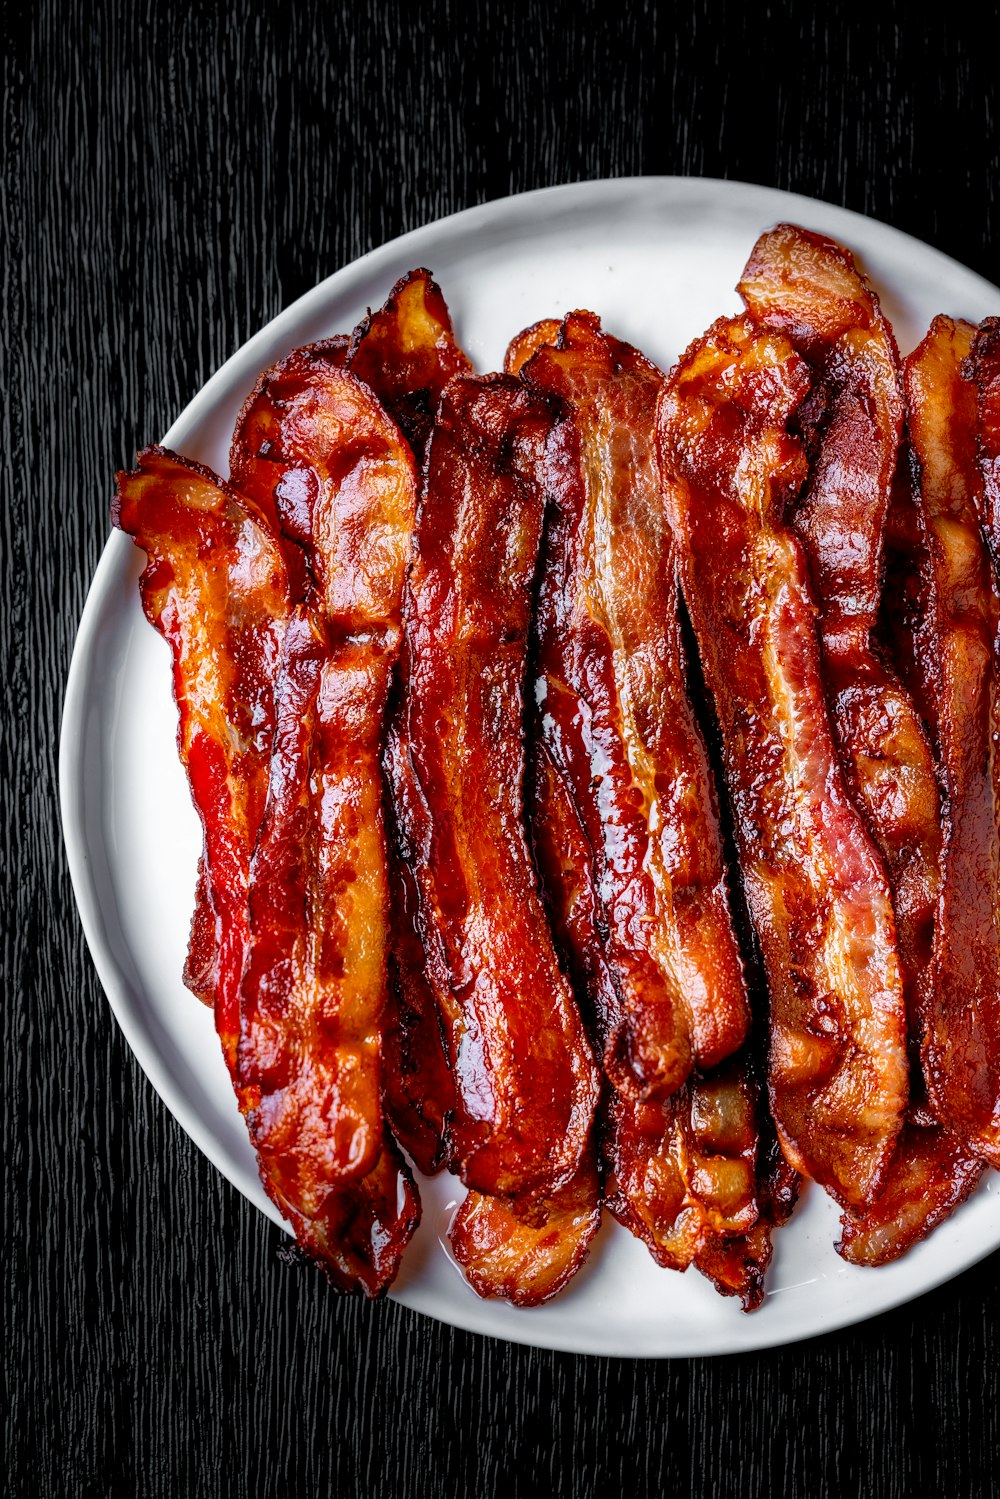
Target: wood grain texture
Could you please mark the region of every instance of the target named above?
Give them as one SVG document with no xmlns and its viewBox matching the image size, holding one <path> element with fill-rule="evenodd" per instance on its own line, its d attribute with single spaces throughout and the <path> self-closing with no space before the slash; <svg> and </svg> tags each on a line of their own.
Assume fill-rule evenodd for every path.
<svg viewBox="0 0 1000 1499">
<path fill-rule="evenodd" d="M 516 1495 L 594 1493 L 980 1495 L 994 1492 L 1000 1443 L 1000 1255 L 908 1308 L 810 1344 L 764 1355 L 655 1364 L 538 1353 L 455 1332 L 386 1303 L 372 1308 L 338 1300 L 310 1268 L 287 1262 L 282 1235 L 230 1188 L 175 1124 L 139 1071 L 106 1006 L 82 940 L 62 851 L 55 794 L 62 691 L 77 622 L 105 538 L 113 469 L 161 434 L 214 368 L 266 320 L 328 272 L 406 228 L 509 191 L 606 174 L 681 172 L 741 178 L 829 198 L 896 223 L 995 279 L 997 79 L 993 51 L 969 7 L 945 7 L 930 38 L 909 7 L 881 19 L 826 7 L 531 0 L 521 5 L 456 0 L 417 8 L 381 0 L 261 9 L 207 4 L 79 4 L 5 5 L 3 198 L 0 209 L 2 659 L 3 891 L 6 1467 L 9 1493 L 35 1496 Z"/>
</svg>

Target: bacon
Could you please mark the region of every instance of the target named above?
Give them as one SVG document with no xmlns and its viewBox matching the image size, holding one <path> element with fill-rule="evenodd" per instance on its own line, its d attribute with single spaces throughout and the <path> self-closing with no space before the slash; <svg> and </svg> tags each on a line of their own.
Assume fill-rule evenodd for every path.
<svg viewBox="0 0 1000 1499">
<path fill-rule="evenodd" d="M 542 344 L 520 373 L 530 389 L 561 399 L 564 413 L 546 444 L 545 482 L 549 508 L 537 617 L 537 670 L 535 693 L 548 752 L 569 786 L 589 842 L 606 959 L 621 1002 L 622 1028 L 609 1038 L 604 1067 L 618 1089 L 663 1099 L 682 1085 L 693 1064 L 709 1068 L 741 1046 L 748 1028 L 748 1009 L 742 966 L 730 915 L 715 796 L 707 753 L 687 697 L 674 556 L 662 511 L 655 459 L 655 410 L 663 375 L 637 351 L 608 337 L 591 314 L 575 313 L 562 324 L 557 347 Z"/>
<path fill-rule="evenodd" d="M 913 496 L 928 543 L 924 553 L 924 612 L 915 638 L 914 655 L 933 720 L 942 790 L 944 835 L 933 959 L 933 985 L 925 1022 L 922 1057 L 930 1107 L 937 1118 L 972 1151 L 1000 1168 L 1000 918 L 996 898 L 1000 875 L 1000 767 L 996 750 L 1000 721 L 996 649 L 999 604 L 977 516 L 984 492 L 977 462 L 977 385 L 980 381 L 980 406 L 988 407 L 991 371 L 971 325 L 940 316 L 905 365 L 904 377 L 914 468 Z M 989 473 L 991 422 L 986 408 L 981 421 L 984 466 Z M 962 378 L 965 359 L 973 379 Z"/>
<path fill-rule="evenodd" d="M 149 561 L 140 586 L 146 615 L 170 644 L 174 663 L 174 688 L 180 714 L 179 747 L 206 835 L 187 972 L 196 961 L 202 984 L 214 1000 L 216 1023 L 228 1067 L 236 1085 L 240 982 L 249 937 L 248 900 L 251 854 L 264 812 L 275 720 L 274 685 L 279 656 L 289 631 L 289 583 L 279 547 L 260 508 L 205 469 L 157 448 L 140 453 L 137 473 L 121 475 L 112 518 L 148 552 Z M 290 1209 L 261 1161 L 263 1184 L 293 1222 L 300 1241 L 338 1287 L 377 1294 L 387 1286 L 419 1218 L 419 1204 L 406 1167 L 388 1147 L 367 1179 L 331 1196 L 312 1221 Z M 236 1086 L 242 1108 L 249 1106 L 247 1090 Z"/>
<path fill-rule="evenodd" d="M 250 943 L 241 992 L 240 1077 L 249 1099 L 248 1125 L 277 1201 L 308 1219 L 318 1218 L 333 1188 L 368 1175 L 386 1141 L 380 1099 L 380 1025 L 385 1001 L 388 894 L 380 757 L 389 680 L 401 635 L 401 593 L 417 494 L 412 458 L 397 429 L 368 389 L 351 376 L 317 360 L 305 366 L 291 359 L 276 367 L 258 388 L 254 407 L 245 411 L 235 470 L 272 493 L 285 535 L 304 549 L 307 597 L 286 637 L 266 820 L 255 852 L 250 889 Z"/>
<path fill-rule="evenodd" d="M 562 327 L 561 319 L 549 318 L 540 321 L 523 330 L 511 340 L 506 353 L 504 363 L 505 372 L 512 375 L 517 375 L 532 356 L 541 348 L 548 345 L 556 346 Z"/>
<path fill-rule="evenodd" d="M 401 847 L 417 883 L 421 935 L 455 1078 L 456 1106 L 449 1128 L 453 1157 L 466 1185 L 491 1196 L 552 1195 L 572 1180 L 589 1145 L 598 1081 L 573 996 L 558 963 L 539 897 L 524 825 L 524 679 L 531 590 L 540 539 L 543 501 L 534 481 L 535 454 L 549 426 L 549 408 L 509 377 L 455 378 L 445 392 L 432 436 L 407 594 L 402 701 L 385 758 L 400 825 Z"/>
<path fill-rule="evenodd" d="M 670 378 L 660 403 L 659 452 L 666 505 L 678 549 L 683 588 L 720 734 L 748 908 L 758 936 L 770 993 L 769 1087 L 772 1110 L 787 1159 L 848 1205 L 870 1202 L 884 1183 L 908 1097 L 904 1006 L 890 893 L 883 871 L 840 770 L 822 689 L 814 603 L 802 546 L 784 522 L 784 509 L 808 476 L 805 455 L 787 427 L 811 387 L 807 366 L 782 336 L 756 331 L 750 318 L 720 320 L 687 351 Z"/>
<path fill-rule="evenodd" d="M 600 1135 L 606 1174 L 606 1202 L 614 1217 L 645 1243 L 656 1262 L 680 1271 L 693 1263 L 726 1294 L 739 1294 L 747 1311 L 760 1304 L 773 1227 L 785 1219 L 777 1212 L 758 1222 L 760 1190 L 768 1204 L 777 1194 L 770 1188 L 774 1162 L 759 1147 L 757 1090 L 751 1083 L 748 1059 L 742 1054 L 703 1079 L 693 1079 L 678 1099 L 652 1103 L 606 1091 L 601 1110 Z M 564 955 L 579 993 L 586 999 L 589 1021 L 598 1046 L 615 1030 L 621 1010 L 597 929 L 597 905 L 588 875 L 589 847 L 573 801 L 538 735 L 532 758 L 531 824 L 536 858 L 557 945 Z M 795 1193 L 786 1166 L 784 1199 L 789 1209 Z"/>
<path fill-rule="evenodd" d="M 383 1082 L 385 1106 L 396 1136 L 424 1174 L 433 1174 L 447 1159 L 446 1123 L 455 1105 L 455 1091 L 442 1036 L 434 993 L 426 977 L 424 953 L 417 928 L 417 893 L 410 873 L 398 853 L 394 811 L 386 807 L 393 918 L 390 936 L 390 987 L 383 1028 Z M 446 384 L 456 375 L 472 373 L 470 363 L 455 341 L 451 320 L 441 291 L 426 270 L 416 270 L 397 281 L 383 307 L 360 322 L 343 353 L 345 367 L 368 384 L 403 431 L 422 469 L 437 407 Z"/>
<path fill-rule="evenodd" d="M 784 335 L 815 371 L 814 400 L 820 415 L 806 424 L 806 444 L 816 452 L 809 478 L 790 518 L 806 552 L 818 607 L 823 673 L 834 731 L 849 782 L 884 862 L 892 892 L 898 944 L 912 1032 L 926 1008 L 941 842 L 938 793 L 931 745 L 910 696 L 875 647 L 874 637 L 882 591 L 883 535 L 903 423 L 903 400 L 895 341 L 873 288 L 857 269 L 850 253 L 832 240 L 783 223 L 759 237 L 738 287 L 749 310 L 760 327 Z"/>
<path fill-rule="evenodd" d="M 876 1202 L 860 1213 L 846 1213 L 841 1217 L 842 1237 L 836 1247 L 839 1254 L 850 1263 L 861 1266 L 879 1266 L 895 1260 L 935 1229 L 971 1194 L 983 1174 L 983 1161 L 972 1156 L 964 1144 L 945 1129 L 906 1123 L 887 1186 Z"/>
<path fill-rule="evenodd" d="M 601 1199 L 595 1158 L 588 1154 L 575 1177 L 551 1197 L 530 1204 L 519 1200 L 470 1192 L 459 1207 L 448 1235 L 454 1256 L 474 1290 L 483 1298 L 504 1298 L 519 1307 L 532 1307 L 554 1297 L 583 1266 L 600 1223 Z"/>
<path fill-rule="evenodd" d="M 204 841 L 187 975 L 214 1007 L 215 1022 L 229 1071 L 234 1076 L 238 1033 L 238 996 L 247 932 L 247 891 L 251 853 L 263 813 L 274 722 L 273 679 L 290 609 L 287 576 L 280 551 L 260 510 L 207 469 L 156 446 L 140 452 L 136 471 L 119 474 L 111 519 L 146 551 L 148 561 L 139 583 L 145 616 L 171 648 L 174 694 L 179 714 L 178 747 L 203 829 Z"/>
<path fill-rule="evenodd" d="M 720 1294 L 739 1297 L 743 1310 L 749 1312 L 758 1309 L 764 1298 L 765 1275 L 773 1255 L 773 1232 L 788 1221 L 797 1199 L 799 1182 L 798 1174 L 785 1159 L 772 1129 L 767 1140 L 759 1142 L 757 1168 L 758 1219 L 745 1234 L 724 1235 L 713 1232 L 707 1235 L 698 1250 L 695 1260 L 696 1267 L 715 1287 Z"/>
</svg>

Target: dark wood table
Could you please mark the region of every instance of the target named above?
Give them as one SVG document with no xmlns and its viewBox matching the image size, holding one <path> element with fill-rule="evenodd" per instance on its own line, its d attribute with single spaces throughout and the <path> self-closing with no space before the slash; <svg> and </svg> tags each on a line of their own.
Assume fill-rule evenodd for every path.
<svg viewBox="0 0 1000 1499">
<path fill-rule="evenodd" d="M 687 173 L 743 179 L 819 196 L 892 222 L 997 280 L 997 49 L 966 6 L 944 7 L 927 31 L 911 6 L 880 20 L 874 7 L 750 6 L 691 0 L 683 8 L 590 0 L 402 5 L 386 0 L 267 8 L 189 4 L 70 5 L 40 0 L 18 20 L 6 6 L 2 236 L 3 608 L 3 1022 L 8 1492 L 35 1496 L 542 1495 L 984 1495 L 996 1491 L 1000 1445 L 1000 1257 L 995 1255 L 934 1293 L 865 1325 L 764 1355 L 654 1363 L 535 1352 L 452 1330 L 385 1302 L 372 1307 L 338 1299 L 311 1268 L 288 1262 L 282 1234 L 226 1184 L 159 1102 L 118 1031 L 84 947 L 61 844 L 55 777 L 62 696 L 77 620 L 107 533 L 112 472 L 163 431 L 216 367 L 263 323 L 326 274 L 400 232 L 465 206 L 540 185 L 616 174 Z"/>
</svg>

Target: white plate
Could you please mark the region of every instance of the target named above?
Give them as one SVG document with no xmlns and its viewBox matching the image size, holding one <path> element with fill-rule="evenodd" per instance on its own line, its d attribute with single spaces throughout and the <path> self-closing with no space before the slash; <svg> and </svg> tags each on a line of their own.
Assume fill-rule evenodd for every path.
<svg viewBox="0 0 1000 1499">
<path fill-rule="evenodd" d="M 208 382 L 167 433 L 163 443 L 224 473 L 235 415 L 259 371 L 297 345 L 352 327 L 367 306 L 379 306 L 395 279 L 414 266 L 429 266 L 444 290 L 461 341 L 481 370 L 498 368 L 509 337 L 538 318 L 581 307 L 597 310 L 609 330 L 637 344 L 665 368 L 715 317 L 740 309 L 734 286 L 759 231 L 783 218 L 835 236 L 858 253 L 881 294 L 905 354 L 938 311 L 978 319 L 1000 312 L 1000 291 L 940 253 L 884 225 L 827 204 L 753 186 L 701 179 L 641 178 L 585 183 L 536 192 L 477 207 L 405 235 L 331 276 L 256 335 Z M 208 1013 L 181 983 L 199 847 L 199 827 L 175 751 L 176 724 L 166 646 L 142 618 L 136 584 L 142 557 L 129 539 L 113 533 L 94 578 L 73 657 L 64 712 L 60 768 L 64 829 L 72 877 L 90 949 L 116 1017 L 153 1086 L 202 1150 L 260 1210 L 281 1221 L 262 1190 Z M 457 1326 L 539 1346 L 589 1353 L 646 1356 L 715 1354 L 783 1344 L 859 1321 L 938 1285 L 1000 1245 L 1000 1193 L 995 1176 L 931 1238 L 895 1265 L 876 1270 L 851 1269 L 834 1254 L 837 1211 L 818 1189 L 807 1190 L 792 1223 L 779 1234 L 764 1307 L 748 1317 L 693 1271 L 683 1276 L 657 1268 L 642 1245 L 612 1221 L 605 1224 L 586 1268 L 553 1304 L 530 1311 L 477 1299 L 447 1251 L 447 1225 L 461 1186 L 447 1176 L 420 1184 L 425 1217 L 392 1293 L 401 1303 Z"/>
</svg>

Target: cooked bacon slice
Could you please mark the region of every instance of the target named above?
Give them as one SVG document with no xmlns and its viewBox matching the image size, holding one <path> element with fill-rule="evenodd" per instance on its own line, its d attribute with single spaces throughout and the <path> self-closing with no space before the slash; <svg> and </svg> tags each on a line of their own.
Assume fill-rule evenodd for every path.
<svg viewBox="0 0 1000 1499">
<path fill-rule="evenodd" d="M 962 376 L 962 364 L 973 348 L 974 328 L 940 316 L 905 365 L 904 375 L 910 439 L 914 457 L 914 496 L 926 537 L 924 607 L 915 649 L 936 738 L 944 811 L 942 873 L 933 956 L 933 982 L 925 1023 L 922 1058 L 930 1106 L 937 1118 L 973 1151 L 1000 1168 L 1000 827 L 1000 764 L 996 747 L 1000 733 L 1000 695 L 996 651 L 998 602 L 978 518 L 983 489 L 977 463 L 977 385 Z M 982 405 L 987 406 L 990 387 L 988 363 L 973 355 L 969 370 L 982 384 Z M 991 426 L 987 409 L 981 428 L 988 467 Z"/>
<path fill-rule="evenodd" d="M 895 341 L 876 294 L 847 251 L 832 240 L 785 223 L 760 236 L 738 286 L 750 313 L 762 328 L 785 335 L 816 373 L 813 420 L 804 419 L 807 446 L 815 453 L 809 479 L 790 517 L 806 552 L 818 607 L 822 665 L 833 727 L 847 776 L 884 862 L 892 893 L 898 945 L 913 1032 L 928 1002 L 927 987 L 939 877 L 941 838 L 938 791 L 931 745 L 910 696 L 875 647 L 874 637 L 882 591 L 883 534 L 903 423 L 903 399 Z"/>
<path fill-rule="evenodd" d="M 517 375 L 532 356 L 544 345 L 557 345 L 562 325 L 561 319 L 549 318 L 540 321 L 523 330 L 511 340 L 505 356 L 504 369 L 507 374 Z"/>
<path fill-rule="evenodd" d="M 758 1219 L 746 1233 L 728 1235 L 708 1233 L 699 1247 L 694 1262 L 697 1269 L 711 1281 L 720 1294 L 739 1297 L 743 1310 L 750 1313 L 763 1303 L 766 1272 L 773 1255 L 773 1234 L 790 1216 L 798 1196 L 799 1176 L 783 1155 L 771 1127 L 767 1139 L 758 1143 L 757 1182 Z"/>
<path fill-rule="evenodd" d="M 596 1161 L 591 1153 L 585 1157 L 575 1178 L 549 1198 L 528 1203 L 513 1199 L 470 1192 L 459 1207 L 449 1233 L 452 1250 L 470 1285 L 484 1298 L 503 1298 L 520 1307 L 536 1306 L 556 1295 L 583 1266 L 600 1223 L 601 1201 Z"/>
<path fill-rule="evenodd" d="M 230 1073 L 234 1074 L 239 1026 L 238 997 L 247 930 L 247 889 L 251 853 L 264 810 L 274 720 L 273 679 L 290 609 L 286 569 L 266 520 L 256 507 L 207 469 L 156 446 L 140 452 L 136 471 L 119 474 L 111 519 L 148 554 L 139 589 L 145 614 L 172 651 L 174 696 L 179 710 L 178 746 L 205 837 L 187 973 L 214 1005 L 216 1027 Z"/>
<path fill-rule="evenodd" d="M 275 1197 L 276 1203 L 292 1224 L 299 1244 L 323 1271 L 332 1285 L 341 1292 L 361 1292 L 371 1299 L 383 1295 L 397 1275 L 402 1256 L 420 1221 L 420 1203 L 413 1177 L 387 1131 L 381 1155 L 366 1176 L 330 1192 L 319 1216 L 309 1219 L 288 1206 L 285 1200 Z"/>
<path fill-rule="evenodd" d="M 940 1127 L 925 1127 L 908 1123 L 904 1128 L 887 1187 L 877 1200 L 862 1212 L 845 1212 L 841 1220 L 843 1235 L 836 1248 L 844 1259 L 855 1265 L 880 1266 L 898 1258 L 945 1220 L 972 1193 L 984 1170 L 983 1161 L 972 1156 L 963 1142 Z"/>
<path fill-rule="evenodd" d="M 606 957 L 622 1006 L 624 1025 L 604 1063 L 616 1087 L 663 1099 L 681 1086 L 694 1064 L 708 1068 L 736 1051 L 747 1035 L 748 1009 L 742 966 L 730 915 L 713 782 L 707 752 L 687 697 L 675 562 L 660 498 L 655 455 L 655 411 L 664 376 L 637 351 L 603 333 L 592 314 L 574 313 L 563 322 L 557 347 L 542 344 L 520 373 L 530 389 L 561 399 L 564 413 L 547 445 L 545 480 L 549 507 L 537 619 L 537 699 L 546 746 L 570 789 L 590 844 Z"/>
<path fill-rule="evenodd" d="M 758 1221 L 758 1198 L 769 1204 L 780 1195 L 772 1186 L 773 1160 L 759 1149 L 757 1090 L 751 1084 L 747 1058 L 741 1054 L 701 1080 L 695 1078 L 677 1099 L 653 1103 L 606 1093 L 601 1110 L 600 1136 L 606 1174 L 607 1205 L 615 1218 L 646 1244 L 657 1263 L 681 1271 L 693 1263 L 726 1294 L 739 1294 L 747 1311 L 761 1304 L 764 1273 L 771 1254 L 771 1230 L 788 1215 L 776 1212 Z M 621 1010 L 598 932 L 596 899 L 588 876 L 589 847 L 573 801 L 538 734 L 532 758 L 531 822 L 536 858 L 555 935 L 580 994 L 587 1000 L 589 1020 L 599 1048 L 616 1029 Z M 783 1198 L 789 1212 L 794 1198 L 794 1175 L 775 1151 L 783 1169 Z"/>
<path fill-rule="evenodd" d="M 995 570 L 1000 576 L 1000 318 L 992 317 L 984 320 L 977 331 L 968 363 L 962 371 L 965 376 L 977 384 L 978 455 L 982 486 L 980 501 L 981 517 L 991 550 Z"/>
<path fill-rule="evenodd" d="M 250 889 L 251 941 L 241 993 L 240 1078 L 250 1097 L 249 1129 L 274 1189 L 287 1207 L 310 1219 L 318 1217 L 332 1188 L 366 1175 L 382 1151 L 384 1135 L 380 1097 L 380 1025 L 385 1001 L 388 894 L 380 755 L 390 674 L 401 636 L 401 593 L 416 500 L 412 454 L 372 393 L 353 376 L 316 360 L 305 367 L 285 360 L 259 385 L 253 409 L 244 410 L 243 450 L 254 487 L 270 488 L 285 535 L 304 549 L 308 597 L 286 639 L 267 815 L 255 855 Z"/>
<path fill-rule="evenodd" d="M 274 681 L 290 610 L 286 569 L 269 525 L 255 505 L 205 469 L 157 448 L 140 453 L 137 473 L 121 475 L 112 517 L 149 553 L 140 588 L 147 616 L 172 647 L 174 688 L 180 714 L 179 746 L 205 832 L 205 849 L 199 869 L 199 896 L 187 971 L 196 957 L 203 984 L 214 1000 L 217 1030 L 235 1083 L 239 989 L 248 935 L 248 887 L 251 853 L 264 811 L 274 729 Z M 389 1284 L 419 1217 L 419 1204 L 406 1168 L 387 1147 L 367 1179 L 328 1197 L 320 1216 L 311 1222 L 290 1210 L 262 1169 L 263 1184 L 291 1219 L 300 1240 L 338 1286 L 376 1295 Z M 248 1104 L 245 1090 L 237 1089 L 243 1108 Z"/>
<path fill-rule="evenodd" d="M 456 1164 L 467 1185 L 492 1196 L 552 1195 L 574 1177 L 589 1143 L 598 1085 L 595 1070 L 571 990 L 560 969 L 537 889 L 524 823 L 524 681 L 531 589 L 541 533 L 542 497 L 533 479 L 537 450 L 549 426 L 549 408 L 508 376 L 454 379 L 444 394 L 431 441 L 407 595 L 402 704 L 387 756 L 405 854 L 418 884 L 421 935 L 446 1037 L 458 1096 L 449 1131 Z"/>
<path fill-rule="evenodd" d="M 363 319 L 351 334 L 294 351 L 280 366 L 262 376 L 243 410 L 233 440 L 231 463 L 235 477 L 265 504 L 273 504 L 274 476 L 269 466 L 257 462 L 256 447 L 268 448 L 272 412 L 260 395 L 280 375 L 284 383 L 321 378 L 323 368 L 346 369 L 368 385 L 398 425 L 412 448 L 418 466 L 422 466 L 437 404 L 450 377 L 471 371 L 468 360 L 456 343 L 448 310 L 440 290 L 426 270 L 415 270 L 397 281 L 383 307 Z M 425 976 L 422 948 L 408 911 L 415 899 L 389 836 L 389 872 L 394 914 L 390 934 L 390 988 L 384 1018 L 383 1082 L 386 1106 L 395 1132 L 420 1169 L 430 1174 L 445 1159 L 444 1122 L 454 1105 L 454 1089 L 440 1033 L 436 1006 Z"/>
<path fill-rule="evenodd" d="M 660 404 L 659 449 L 665 501 L 677 543 L 684 591 L 719 728 L 746 895 L 765 965 L 771 1000 L 769 1074 L 772 1110 L 788 1160 L 847 1204 L 870 1202 L 884 1183 L 908 1097 L 904 1006 L 889 887 L 839 766 L 822 689 L 813 597 L 802 547 L 784 521 L 785 506 L 806 480 L 806 457 L 787 427 L 810 388 L 809 369 L 782 336 L 758 332 L 746 317 L 720 320 L 687 351 L 669 380 Z"/>
</svg>

